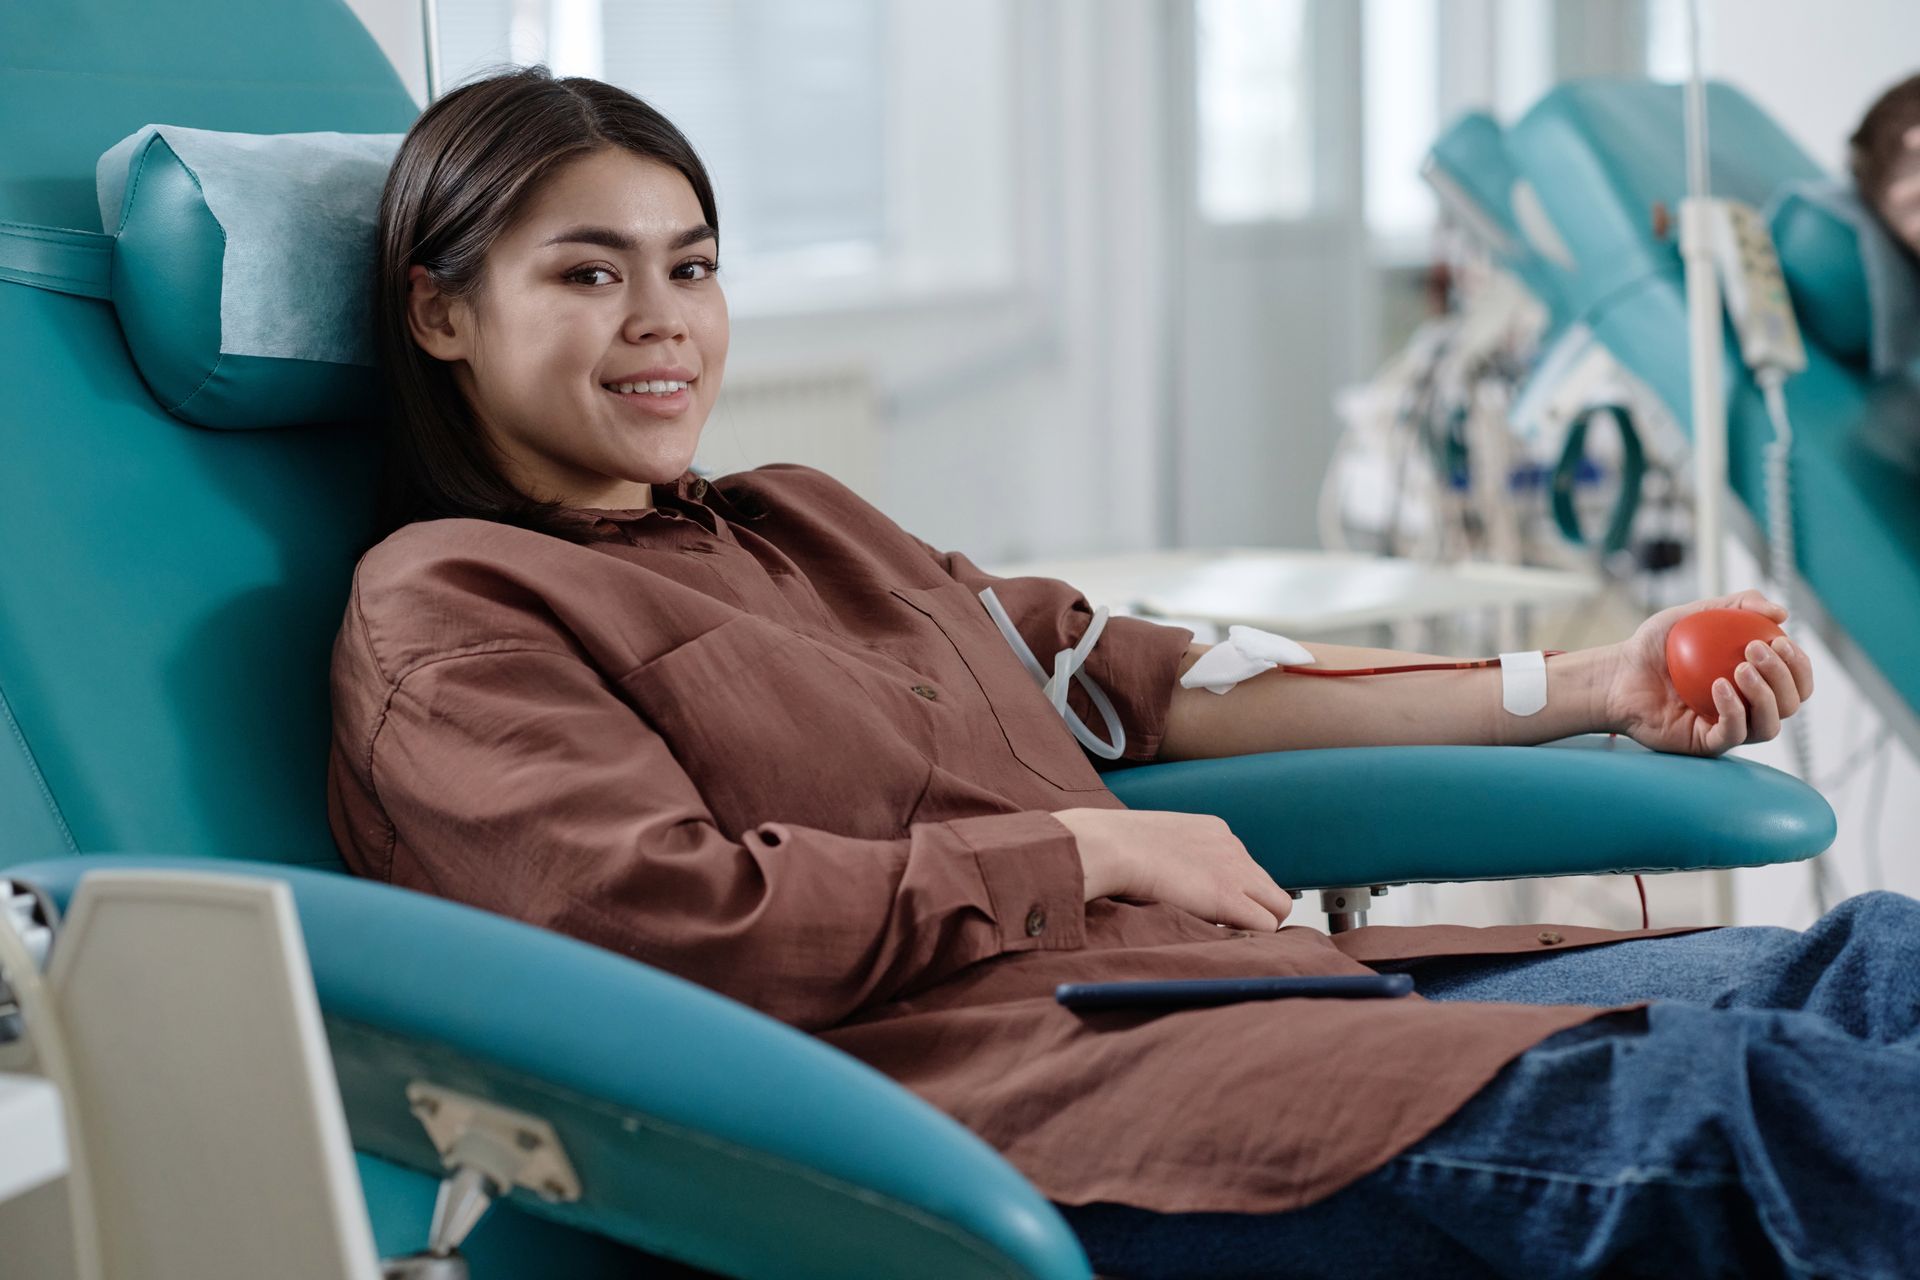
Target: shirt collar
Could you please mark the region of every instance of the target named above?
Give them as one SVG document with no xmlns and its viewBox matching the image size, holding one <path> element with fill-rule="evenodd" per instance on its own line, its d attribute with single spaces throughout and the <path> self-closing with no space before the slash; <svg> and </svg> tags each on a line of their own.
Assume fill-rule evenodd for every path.
<svg viewBox="0 0 1920 1280">
<path fill-rule="evenodd" d="M 751 521 L 763 518 L 768 511 L 757 497 L 739 493 L 729 496 L 727 488 L 737 488 L 737 484 L 726 484 L 734 477 L 725 477 L 718 483 L 697 475 L 690 468 L 669 485 L 653 485 L 654 506 L 622 509 L 586 508 L 568 508 L 590 521 L 605 521 L 617 525 L 633 525 L 650 518 L 663 519 L 666 511 L 677 511 L 717 533 L 725 521 Z"/>
</svg>

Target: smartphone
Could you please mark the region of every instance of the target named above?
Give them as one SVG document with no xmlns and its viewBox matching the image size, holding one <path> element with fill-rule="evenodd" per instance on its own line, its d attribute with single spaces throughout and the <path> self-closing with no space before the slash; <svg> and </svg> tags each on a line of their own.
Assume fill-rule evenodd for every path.
<svg viewBox="0 0 1920 1280">
<path fill-rule="evenodd" d="M 1055 995 L 1058 1002 L 1072 1009 L 1100 1009 L 1130 1007 L 1174 1008 L 1218 1005 L 1250 1000 L 1314 997 L 1319 998 L 1384 998 L 1405 996 L 1413 991 L 1414 981 L 1408 973 L 1305 977 L 1263 977 L 1058 984 Z"/>
</svg>

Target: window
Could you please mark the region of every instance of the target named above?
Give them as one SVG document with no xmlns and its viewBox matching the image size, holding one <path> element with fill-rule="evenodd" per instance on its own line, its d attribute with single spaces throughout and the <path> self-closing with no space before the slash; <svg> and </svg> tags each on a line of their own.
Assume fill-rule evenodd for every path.
<svg viewBox="0 0 1920 1280">
<path fill-rule="evenodd" d="M 1491 111 L 1503 124 L 1511 124 L 1549 89 L 1554 75 L 1553 7 L 1539 0 L 1493 0 L 1474 6 L 1443 4 L 1438 0 L 1366 0 L 1363 12 L 1364 166 L 1366 223 L 1374 241 L 1403 256 L 1420 257 L 1437 212 L 1432 194 L 1418 174 L 1432 142 L 1462 113 L 1473 108 Z"/>
<path fill-rule="evenodd" d="M 1435 216 L 1434 198 L 1419 175 L 1422 159 L 1440 132 L 1440 17 L 1438 0 L 1366 0 L 1364 11 L 1364 114 L 1365 212 L 1369 231 L 1378 238 L 1392 240 L 1420 237 L 1431 227 Z"/>
<path fill-rule="evenodd" d="M 1230 223 L 1297 218 L 1309 212 L 1314 202 L 1313 97 L 1312 65 L 1308 55 L 1308 0 L 1197 0 L 1195 16 L 1199 199 L 1201 215 L 1209 222 Z"/>
<path fill-rule="evenodd" d="M 973 0 L 961 7 L 925 0 L 477 0 L 440 0 L 443 82 L 452 87 L 493 63 L 545 61 L 557 75 L 589 75 L 626 88 L 659 109 L 687 135 L 711 173 L 719 206 L 730 300 L 737 311 L 808 309 L 830 296 L 863 299 L 1012 286 L 1014 43 L 1011 0 Z"/>
<path fill-rule="evenodd" d="M 1646 63 L 1649 77 L 1659 81 L 1684 82 L 1689 78 L 1691 70 L 1691 39 L 1688 20 L 1688 7 L 1684 0 L 1646 0 Z M 1712 9 L 1702 5 L 1703 48 L 1706 44 L 1705 29 Z"/>
</svg>

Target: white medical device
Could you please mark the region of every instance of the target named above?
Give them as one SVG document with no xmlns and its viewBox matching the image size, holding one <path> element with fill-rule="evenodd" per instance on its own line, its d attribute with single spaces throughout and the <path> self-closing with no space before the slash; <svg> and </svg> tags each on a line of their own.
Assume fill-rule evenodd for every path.
<svg viewBox="0 0 1920 1280">
<path fill-rule="evenodd" d="M 1805 370 L 1807 359 L 1770 231 L 1758 211 L 1745 203 L 1711 197 L 1698 206 L 1705 221 L 1704 236 L 1715 263 L 1727 311 L 1735 329 L 1744 363 L 1759 375 L 1771 369 L 1790 374 Z"/>
</svg>

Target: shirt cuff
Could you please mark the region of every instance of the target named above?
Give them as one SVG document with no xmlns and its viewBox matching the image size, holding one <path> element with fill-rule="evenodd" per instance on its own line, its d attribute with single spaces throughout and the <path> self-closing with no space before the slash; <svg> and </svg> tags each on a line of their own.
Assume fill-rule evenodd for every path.
<svg viewBox="0 0 1920 1280">
<path fill-rule="evenodd" d="M 1110 617 L 1105 630 L 1089 655 L 1085 669 L 1106 692 L 1121 717 L 1128 738 L 1121 759 L 1134 763 L 1155 760 L 1164 736 L 1178 678 L 1180 664 L 1195 636 L 1190 629 L 1128 616 Z M 1077 680 L 1069 685 L 1069 706 L 1083 721 L 1098 728 L 1103 723 L 1096 708 Z M 1118 763 L 1096 758 L 1093 762 L 1097 768 L 1116 768 Z"/>
<path fill-rule="evenodd" d="M 955 819 L 944 824 L 973 851 L 989 900 L 1003 951 L 1079 949 L 1085 945 L 1084 873 L 1073 832 L 1046 811 L 1032 811 Z"/>
</svg>

